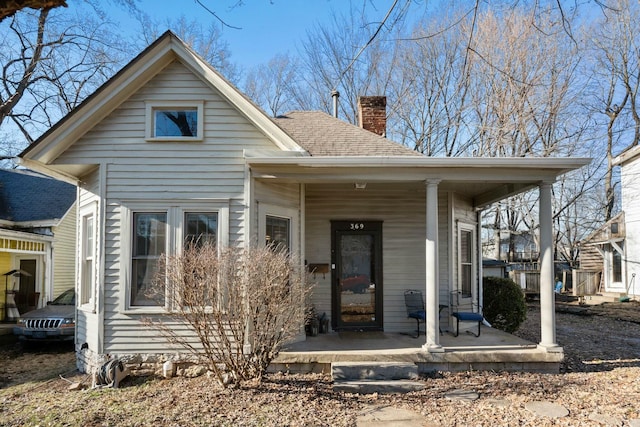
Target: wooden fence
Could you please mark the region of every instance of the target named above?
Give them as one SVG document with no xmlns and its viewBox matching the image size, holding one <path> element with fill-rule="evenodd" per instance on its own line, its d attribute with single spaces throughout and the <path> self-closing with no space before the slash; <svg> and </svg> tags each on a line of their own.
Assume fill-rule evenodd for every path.
<svg viewBox="0 0 640 427">
<path fill-rule="evenodd" d="M 513 270 L 509 272 L 509 278 L 519 285 L 525 294 L 532 295 L 539 294 L 540 290 L 540 270 Z"/>
<path fill-rule="evenodd" d="M 598 293 L 601 279 L 601 271 L 589 270 L 573 270 L 573 295 L 577 296 L 594 295 Z"/>
</svg>

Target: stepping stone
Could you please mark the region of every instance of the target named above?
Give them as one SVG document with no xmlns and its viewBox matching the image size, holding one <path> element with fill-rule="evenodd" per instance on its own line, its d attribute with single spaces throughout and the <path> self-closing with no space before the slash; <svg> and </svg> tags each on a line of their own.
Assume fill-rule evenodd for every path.
<svg viewBox="0 0 640 427">
<path fill-rule="evenodd" d="M 360 381 L 337 381 L 333 383 L 333 390 L 336 391 L 349 393 L 370 394 L 376 393 L 383 394 L 405 393 L 423 390 L 426 386 L 424 382 L 420 382 L 407 380 L 394 380 L 386 381 L 362 380 Z"/>
<path fill-rule="evenodd" d="M 618 418 L 597 413 L 592 413 L 588 416 L 590 420 L 598 422 L 603 425 L 613 427 L 623 427 L 623 421 Z"/>
<path fill-rule="evenodd" d="M 414 427 L 425 426 L 425 419 L 421 414 L 404 409 L 397 408 L 389 406 L 373 406 L 365 409 L 361 415 L 357 417 L 356 424 L 358 427 L 379 426 L 389 427 L 393 426 Z"/>
<path fill-rule="evenodd" d="M 443 395 L 450 400 L 456 400 L 468 402 L 472 402 L 478 399 L 480 395 L 476 392 L 471 390 L 465 390 L 459 389 L 448 392 Z"/>
<path fill-rule="evenodd" d="M 505 399 L 497 399 L 493 398 L 491 399 L 487 399 L 486 402 L 487 403 L 495 407 L 501 408 L 505 408 L 509 407 L 511 403 L 509 400 Z"/>
<path fill-rule="evenodd" d="M 536 415 L 544 417 L 557 418 L 565 417 L 570 413 L 564 406 L 550 402 L 546 401 L 535 401 L 533 402 L 528 402 L 525 404 L 525 408 Z"/>
</svg>

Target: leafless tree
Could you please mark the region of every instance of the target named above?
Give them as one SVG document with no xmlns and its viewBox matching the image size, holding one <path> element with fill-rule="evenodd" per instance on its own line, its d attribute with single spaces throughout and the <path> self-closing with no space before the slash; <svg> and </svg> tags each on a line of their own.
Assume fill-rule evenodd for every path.
<svg viewBox="0 0 640 427">
<path fill-rule="evenodd" d="M 594 59 L 594 105 L 604 119 L 601 123 L 606 129 L 606 147 L 604 151 L 606 158 L 606 171 L 604 179 L 605 204 L 604 211 L 604 221 L 609 220 L 614 216 L 616 207 L 616 183 L 613 163 L 614 157 L 629 148 L 638 145 L 640 138 L 640 117 L 637 104 L 640 84 L 640 40 L 637 35 L 637 30 L 640 25 L 640 7 L 637 2 L 624 0 L 615 1 L 607 14 L 588 30 L 591 52 Z"/>
<path fill-rule="evenodd" d="M 66 9 L 44 9 L 37 11 L 26 9 L 1 22 L 0 27 L 5 36 L 0 42 L 0 68 L 2 72 L 0 83 L 0 130 L 6 142 L 0 143 L 0 156 L 14 155 L 82 101 L 110 76 L 122 61 L 123 53 L 114 42 L 114 28 L 89 5 L 80 11 L 70 11 Z M 18 134 L 9 130 L 16 129 Z"/>
<path fill-rule="evenodd" d="M 188 20 L 184 15 L 161 22 L 152 20 L 145 14 L 138 16 L 140 27 L 139 39 L 137 49 L 141 51 L 169 28 L 206 61 L 219 71 L 234 84 L 238 84 L 240 77 L 240 71 L 231 58 L 231 53 L 228 48 L 228 43 L 223 39 L 220 25 L 214 22 L 206 26 L 194 19 Z"/>
<path fill-rule="evenodd" d="M 297 60 L 288 55 L 277 55 L 270 60 L 265 66 L 258 66 L 250 70 L 245 77 L 244 90 L 248 97 L 261 106 L 274 117 L 296 107 L 293 97 L 294 93 L 299 92 L 301 88 L 297 88 L 298 80 L 298 67 Z"/>
<path fill-rule="evenodd" d="M 384 94 L 391 78 L 392 64 L 396 53 L 394 37 L 389 35 L 402 26 L 392 25 L 372 40 L 372 35 L 379 29 L 378 22 L 370 22 L 362 9 L 352 8 L 348 14 L 334 14 L 330 23 L 324 26 L 316 26 L 308 32 L 300 52 L 301 60 L 299 71 L 302 75 L 299 90 L 294 95 L 295 104 L 301 109 L 317 109 L 327 112 L 332 112 L 331 92 L 337 89 L 340 93 L 339 113 L 342 118 L 352 123 L 357 123 L 357 97 L 361 95 Z M 401 7 L 395 11 L 391 22 L 401 22 L 406 15 L 406 9 Z M 353 61 L 358 54 L 358 60 Z"/>
<path fill-rule="evenodd" d="M 165 317 L 144 320 L 152 327 L 160 331 L 169 342 L 188 352 L 195 359 L 209 368 L 221 385 L 253 379 L 261 379 L 271 361 L 276 357 L 282 345 L 301 332 L 305 317 L 305 302 L 310 289 L 306 273 L 300 271 L 299 265 L 286 252 L 267 246 L 244 249 L 228 248 L 219 250 L 211 243 L 187 245 L 180 255 L 163 257 L 154 285 L 156 291 L 166 303 L 168 310 Z"/>
<path fill-rule="evenodd" d="M 9 0 L 4 2 L 0 6 L 0 21 L 13 15 L 23 9 L 27 8 L 45 10 L 60 7 L 66 7 L 68 3 L 64 0 Z"/>
</svg>

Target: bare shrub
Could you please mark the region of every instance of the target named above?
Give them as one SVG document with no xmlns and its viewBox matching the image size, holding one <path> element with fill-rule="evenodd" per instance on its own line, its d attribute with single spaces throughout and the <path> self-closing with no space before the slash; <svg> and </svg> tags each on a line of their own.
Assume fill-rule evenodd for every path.
<svg viewBox="0 0 640 427">
<path fill-rule="evenodd" d="M 253 379 L 261 379 L 271 361 L 276 357 L 283 344 L 301 332 L 304 322 L 306 297 L 310 289 L 306 275 L 286 252 L 267 247 L 235 248 L 218 249 L 215 245 L 206 242 L 199 245 L 193 244 L 186 246 L 181 254 L 163 257 L 153 288 L 165 290 L 167 314 L 161 318 L 145 320 L 150 326 L 159 329 L 170 342 L 186 349 L 213 372 L 220 384 L 225 384 Z"/>
</svg>

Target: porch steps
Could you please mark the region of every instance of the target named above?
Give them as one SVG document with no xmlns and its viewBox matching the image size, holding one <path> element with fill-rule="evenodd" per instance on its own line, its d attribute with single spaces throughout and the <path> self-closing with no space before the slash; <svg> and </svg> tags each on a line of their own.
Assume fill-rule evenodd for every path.
<svg viewBox="0 0 640 427">
<path fill-rule="evenodd" d="M 382 362 L 332 362 L 331 369 L 334 390 L 343 392 L 367 394 L 378 393 L 388 394 L 393 393 L 403 393 L 422 390 L 426 385 L 419 381 L 418 366 L 414 363 Z"/>
</svg>

